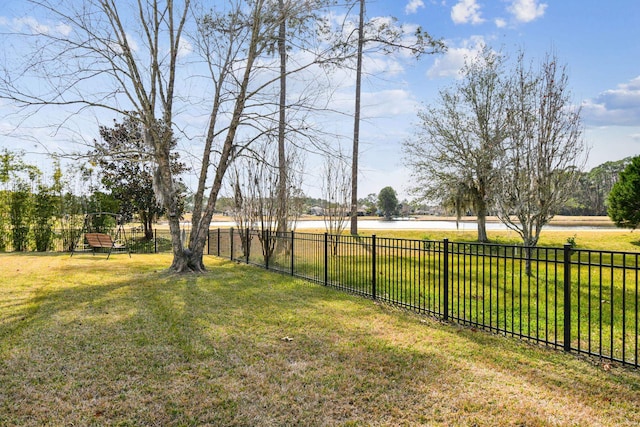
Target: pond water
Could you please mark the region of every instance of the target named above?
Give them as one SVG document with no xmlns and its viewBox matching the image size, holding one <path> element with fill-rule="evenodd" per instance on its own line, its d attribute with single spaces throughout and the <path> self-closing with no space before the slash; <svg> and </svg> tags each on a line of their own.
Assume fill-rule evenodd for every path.
<svg viewBox="0 0 640 427">
<path fill-rule="evenodd" d="M 423 220 L 401 219 L 388 221 L 382 220 L 371 220 L 367 219 L 358 221 L 358 230 L 448 230 L 473 231 L 477 230 L 477 225 L 475 221 L 460 221 L 456 227 L 456 221 L 438 220 Z M 543 228 L 549 230 L 565 231 L 580 230 L 617 230 L 613 227 L 579 226 L 548 225 Z M 325 224 L 323 220 L 299 220 L 296 225 L 296 230 L 325 229 Z M 211 223 L 211 228 L 223 228 L 236 227 L 235 221 L 215 221 Z M 488 222 L 486 225 L 487 230 L 507 230 L 506 226 L 499 222 Z M 347 224 L 347 229 L 349 228 L 349 224 Z"/>
</svg>

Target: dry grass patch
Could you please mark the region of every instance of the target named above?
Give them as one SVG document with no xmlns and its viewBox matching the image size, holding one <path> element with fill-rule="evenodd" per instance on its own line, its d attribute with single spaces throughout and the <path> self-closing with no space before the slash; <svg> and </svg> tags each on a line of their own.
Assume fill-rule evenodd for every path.
<svg viewBox="0 0 640 427">
<path fill-rule="evenodd" d="M 0 255 L 0 273 L 7 278 L 0 290 L 0 425 L 438 425 L 639 425 L 640 373 L 615 367 L 610 369 L 558 352 L 523 344 L 514 340 L 449 325 L 281 275 L 208 258 L 209 274 L 177 276 L 162 271 L 171 262 L 168 255 L 139 255 L 109 259 L 89 256 L 31 255 Z"/>
</svg>

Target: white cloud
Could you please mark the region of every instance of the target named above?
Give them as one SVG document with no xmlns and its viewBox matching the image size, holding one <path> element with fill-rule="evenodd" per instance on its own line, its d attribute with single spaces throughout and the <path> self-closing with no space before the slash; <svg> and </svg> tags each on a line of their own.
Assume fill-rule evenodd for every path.
<svg viewBox="0 0 640 427">
<path fill-rule="evenodd" d="M 539 3 L 538 0 L 513 0 L 510 6 L 507 7 L 508 12 L 511 13 L 518 22 L 530 22 L 543 16 L 548 5 L 545 3 Z"/>
<path fill-rule="evenodd" d="M 419 8 L 424 8 L 425 6 L 423 0 L 410 0 L 406 6 L 405 9 L 405 13 L 408 14 L 416 14 Z"/>
<path fill-rule="evenodd" d="M 587 127 L 584 132 L 583 136 L 590 149 L 589 156 L 587 161 L 586 170 L 589 170 L 596 166 L 608 161 L 616 161 L 627 157 L 640 155 L 640 126 L 635 127 L 623 126 L 602 126 L 600 127 Z"/>
<path fill-rule="evenodd" d="M 25 27 L 35 34 L 49 34 L 50 30 L 49 26 L 42 24 L 32 17 L 27 17 L 23 18 L 14 19 L 12 23 L 14 28 L 18 31 L 22 31 L 24 27 Z"/>
<path fill-rule="evenodd" d="M 476 2 L 476 0 L 460 0 L 457 4 L 452 7 L 451 12 L 451 18 L 455 24 L 466 24 L 464 23 L 479 24 L 485 21 L 481 16 L 480 10 L 480 6 Z"/>
<path fill-rule="evenodd" d="M 189 41 L 184 38 L 181 38 L 180 41 L 178 49 L 178 56 L 182 58 L 187 56 L 193 52 L 193 46 Z"/>
<path fill-rule="evenodd" d="M 130 49 L 135 52 L 139 51 L 139 46 L 137 41 L 132 35 L 127 33 L 126 35 L 127 41 L 128 44 Z"/>
<path fill-rule="evenodd" d="M 55 28 L 58 33 L 64 36 L 68 36 L 71 32 L 72 31 L 72 27 L 68 25 L 64 24 L 57 24 Z"/>
<path fill-rule="evenodd" d="M 400 62 L 387 55 L 380 55 L 372 55 L 363 60 L 363 68 L 365 73 L 371 75 L 379 75 L 383 74 L 387 77 L 396 76 L 404 72 L 404 68 Z"/>
<path fill-rule="evenodd" d="M 396 116 L 406 114 L 413 114 L 417 111 L 419 103 L 413 97 L 409 91 L 401 89 L 392 89 L 376 92 L 363 93 L 362 97 L 363 115 L 367 118 L 375 118 Z"/>
<path fill-rule="evenodd" d="M 433 66 L 427 71 L 427 76 L 431 78 L 454 77 L 461 77 L 460 72 L 467 59 L 476 57 L 486 44 L 483 37 L 479 36 L 475 36 L 463 41 L 462 45 L 457 47 L 448 43 L 448 51 L 442 56 L 436 58 Z"/>
<path fill-rule="evenodd" d="M 72 27 L 66 24 L 59 23 L 53 26 L 42 23 L 33 17 L 28 16 L 21 18 L 15 18 L 10 21 L 5 17 L 0 17 L 0 26 L 11 26 L 12 31 L 19 32 L 44 35 L 57 35 L 68 36 L 72 31 Z"/>
<path fill-rule="evenodd" d="M 587 124 L 604 125 L 640 126 L 640 75 L 627 83 L 620 84 L 617 88 L 605 91 L 601 93 L 595 98 L 584 101 L 582 105 L 582 110 L 583 118 Z"/>
<path fill-rule="evenodd" d="M 363 91 L 361 95 L 362 120 L 378 120 L 388 118 L 392 118 L 404 115 L 414 115 L 419 106 L 419 102 L 414 97 L 410 91 L 403 89 L 388 89 L 377 91 Z M 348 113 L 352 112 L 354 103 L 353 98 L 353 91 L 348 88 L 348 90 L 344 90 L 337 94 L 332 101 L 332 109 Z M 353 126 L 349 121 L 348 126 Z"/>
<path fill-rule="evenodd" d="M 502 28 L 506 27 L 507 23 L 504 19 L 500 18 L 496 18 L 495 21 L 494 21 L 497 28 Z"/>
</svg>

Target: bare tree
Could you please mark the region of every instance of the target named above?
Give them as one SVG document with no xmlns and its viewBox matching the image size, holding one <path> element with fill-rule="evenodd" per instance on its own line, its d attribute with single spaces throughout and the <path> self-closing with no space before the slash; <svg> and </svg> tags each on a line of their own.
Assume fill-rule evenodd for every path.
<svg viewBox="0 0 640 427">
<path fill-rule="evenodd" d="M 323 208 L 323 217 L 326 230 L 332 241 L 332 251 L 335 256 L 337 249 L 337 240 L 346 227 L 349 216 L 350 191 L 351 187 L 349 168 L 345 158 L 339 155 L 335 156 L 329 156 L 325 158 L 322 179 L 322 196 L 325 201 Z"/>
<path fill-rule="evenodd" d="M 166 210 L 172 239 L 173 261 L 170 268 L 175 271 L 200 271 L 204 269 L 202 258 L 208 230 L 223 179 L 232 160 L 262 135 L 273 133 L 274 127 L 270 125 L 268 106 L 273 104 L 274 92 L 269 90 L 278 80 L 277 66 L 261 59 L 267 57 L 276 39 L 281 18 L 270 0 L 232 1 L 216 4 L 216 9 L 209 12 L 192 9 L 192 0 L 141 1 L 90 0 L 60 4 L 51 0 L 30 0 L 38 12 L 48 14 L 57 25 L 55 29 L 40 27 L 17 34 L 4 35 L 5 46 L 10 49 L 12 45 L 32 48 L 31 54 L 13 55 L 23 62 L 5 64 L 0 75 L 0 97 L 22 107 L 23 114 L 38 114 L 48 107 L 76 108 L 70 114 L 98 108 L 111 111 L 139 122 L 144 131 L 143 138 L 155 162 L 154 186 L 157 198 Z M 179 190 L 170 166 L 172 137 L 185 134 L 179 127 L 176 113 L 202 116 L 209 111 L 206 130 L 189 142 L 202 141 L 201 155 L 194 156 L 201 161 L 192 217 L 192 232 L 187 246 L 181 240 Z M 198 88 L 198 93 L 185 91 L 191 80 Z M 198 62 L 191 53 L 193 45 L 203 61 Z M 189 41 L 184 34 L 187 28 L 192 36 Z M 162 128 L 154 125 L 159 122 L 166 123 Z M 303 64 L 296 68 L 302 69 L 309 64 Z"/>
<path fill-rule="evenodd" d="M 563 206 L 573 193 L 581 169 L 586 161 L 587 149 L 581 137 L 582 129 L 579 108 L 573 105 L 568 85 L 568 78 L 565 66 L 559 66 L 557 57 L 548 55 L 542 62 L 538 71 L 524 63 L 524 56 L 521 52 L 508 86 L 508 107 L 505 118 L 507 138 L 500 169 L 497 203 L 499 219 L 522 237 L 524 245 L 528 247 L 536 246 L 542 229 Z"/>
<path fill-rule="evenodd" d="M 217 3 L 212 11 L 200 11 L 192 7 L 195 0 L 134 1 L 96 0 L 62 3 L 52 0 L 29 0 L 39 14 L 47 14 L 56 26 L 36 26 L 16 34 L 5 34 L 2 41 L 7 53 L 15 46 L 26 51 L 5 56 L 22 62 L 4 64 L 0 77 L 0 97 L 23 108 L 21 113 L 38 114 L 50 106 L 70 111 L 69 116 L 58 121 L 59 130 L 75 114 L 99 108 L 138 121 L 144 130 L 143 138 L 155 161 L 154 186 L 157 198 L 166 210 L 172 239 L 173 260 L 170 269 L 177 272 L 204 270 L 203 253 L 210 223 L 224 178 L 231 163 L 257 140 L 276 133 L 278 128 L 277 89 L 281 72 L 277 62 L 267 60 L 276 49 L 283 16 L 275 0 L 233 0 Z M 184 137 L 190 153 L 199 162 L 190 237 L 186 244 L 181 240 L 180 219 L 180 189 L 171 170 L 171 144 L 174 137 Z M 309 53 L 308 60 L 285 72 L 288 76 L 322 62 L 333 62 L 336 55 L 329 42 L 324 50 Z M 293 103 L 287 102 L 287 133 L 300 137 L 309 124 L 290 120 Z M 204 131 L 180 128 L 187 118 L 209 116 Z M 284 6 L 319 7 L 329 2 L 318 1 L 286 2 Z M 289 10 L 286 18 L 293 22 L 296 16 Z M 194 154 L 197 143 L 201 143 L 201 154 Z M 154 125 L 159 122 L 166 123 L 162 128 Z"/>
<path fill-rule="evenodd" d="M 297 64 L 291 71 L 287 67 L 287 44 L 292 38 L 287 32 L 286 21 L 295 21 L 298 26 L 293 32 L 306 30 L 305 25 L 326 2 L 319 0 L 303 2 L 263 0 L 246 2 L 250 7 L 249 12 L 241 3 L 227 14 L 211 13 L 200 21 L 200 49 L 209 66 L 211 80 L 214 84 L 213 102 L 205 144 L 198 188 L 195 195 L 191 238 L 188 249 L 197 256 L 193 259 L 196 269 L 202 269 L 202 254 L 210 221 L 225 174 L 230 164 L 256 141 L 266 138 L 278 145 L 279 178 L 271 183 L 277 186 L 279 201 L 276 225 L 278 230 L 287 230 L 288 215 L 291 211 L 287 205 L 288 195 L 295 182 L 287 181 L 293 176 L 288 169 L 290 165 L 285 146 L 290 134 L 300 139 L 313 139 L 307 125 L 292 118 L 294 112 L 307 109 L 306 99 L 302 95 L 297 104 L 288 103 L 286 92 L 287 76 L 305 71 L 315 64 L 330 60 L 326 55 L 327 49 L 311 52 L 309 61 Z M 208 184 L 207 174 L 214 154 L 218 159 L 206 206 L 204 206 L 204 191 Z M 279 53 L 279 60 L 273 64 L 262 60 L 275 50 Z M 215 140 L 223 140 L 222 147 L 215 151 Z M 277 94 L 275 103 L 273 88 L 278 86 Z M 241 127 L 245 132 L 239 138 Z M 232 106 L 225 111 L 225 104 Z"/>
<path fill-rule="evenodd" d="M 503 142 L 506 137 L 504 126 L 504 114 L 506 110 L 505 83 L 502 75 L 505 58 L 486 47 L 477 58 L 470 59 L 462 70 L 463 79 L 452 87 L 440 91 L 438 105 L 429 107 L 419 113 L 419 128 L 413 138 L 405 140 L 403 145 L 406 163 L 411 167 L 416 184 L 412 191 L 424 200 L 437 201 L 454 209 L 458 218 L 469 208 L 476 214 L 478 226 L 478 241 L 488 241 L 486 230 L 486 217 L 493 202 L 494 190 L 498 175 L 496 166 L 503 153 Z"/>
<path fill-rule="evenodd" d="M 234 189 L 234 199 L 235 203 L 234 216 L 241 237 L 244 256 L 250 256 L 250 237 L 256 230 L 262 247 L 263 256 L 265 260 L 270 259 L 275 247 L 275 239 L 269 239 L 269 235 L 274 234 L 278 223 L 276 219 L 278 212 L 278 170 L 261 159 L 244 157 L 236 162 Z"/>
<path fill-rule="evenodd" d="M 192 232 L 190 237 L 188 250 L 184 253 L 182 269 L 199 271 L 204 269 L 202 258 L 208 230 L 225 174 L 233 159 L 256 140 L 262 133 L 243 139 L 238 138 L 238 130 L 247 121 L 247 104 L 250 99 L 257 97 L 265 86 L 271 84 L 273 79 L 255 87 L 251 85 L 257 66 L 258 57 L 266 51 L 279 21 L 266 6 L 265 0 L 257 0 L 249 3 L 249 9 L 238 3 L 227 13 L 213 12 L 205 16 L 199 23 L 202 52 L 209 66 L 211 80 L 213 84 L 213 102 L 206 136 L 198 187 L 194 199 L 194 210 L 192 216 Z M 217 154 L 217 162 L 206 205 L 203 203 L 213 151 L 214 143 L 217 138 L 222 140 L 222 146 Z M 226 101 L 230 104 L 228 112 L 223 110 Z M 238 62 L 243 64 L 238 69 Z"/>
<path fill-rule="evenodd" d="M 311 53 L 317 58 L 312 62 L 322 65 L 334 64 L 338 59 L 331 54 L 334 50 L 331 45 L 323 45 L 324 37 L 328 28 L 326 24 L 327 16 L 321 12 L 327 11 L 331 6 L 335 6 L 335 0 L 308 0 L 304 1 L 290 0 L 277 0 L 277 5 L 271 6 L 278 9 L 279 26 L 277 36 L 277 52 L 279 59 L 279 89 L 277 139 L 278 147 L 278 165 L 279 173 L 277 229 L 280 233 L 287 231 L 290 222 L 286 214 L 297 211 L 286 205 L 291 198 L 290 184 L 287 180 L 294 176 L 301 176 L 287 170 L 288 160 L 287 145 L 291 145 L 293 150 L 302 146 L 294 139 L 301 136 L 305 139 L 309 139 L 311 135 L 304 125 L 298 126 L 296 130 L 287 124 L 293 121 L 293 113 L 300 113 L 300 105 L 307 104 L 302 110 L 309 108 L 315 103 L 310 101 L 310 85 L 306 85 L 305 93 L 306 101 L 289 99 L 288 81 L 290 76 L 300 70 L 289 71 L 289 52 L 293 49 L 302 52 Z M 321 151 L 330 151 L 329 146 L 322 143 Z M 293 138 L 287 134 L 295 134 Z"/>
<path fill-rule="evenodd" d="M 235 203 L 234 218 L 242 237 L 244 253 L 248 257 L 250 247 L 244 243 L 250 238 L 246 235 L 257 230 L 265 260 L 270 259 L 276 251 L 286 250 L 287 246 L 277 242 L 285 242 L 285 239 L 276 239 L 271 237 L 284 237 L 279 229 L 279 216 L 281 215 L 280 184 L 279 150 L 274 150 L 269 142 L 263 142 L 255 145 L 251 151 L 253 155 L 240 157 L 234 163 L 234 199 Z M 295 210 L 298 205 L 294 199 L 298 195 L 297 187 L 289 184 L 295 183 L 300 184 L 301 171 L 299 153 L 295 150 L 289 150 L 289 155 L 286 160 L 285 169 L 289 175 L 285 178 L 288 184 L 285 196 L 285 205 L 289 207 L 289 211 L 285 213 L 285 218 L 290 221 L 298 217 L 300 212 Z M 286 229 L 293 229 L 294 223 L 285 224 Z"/>
</svg>

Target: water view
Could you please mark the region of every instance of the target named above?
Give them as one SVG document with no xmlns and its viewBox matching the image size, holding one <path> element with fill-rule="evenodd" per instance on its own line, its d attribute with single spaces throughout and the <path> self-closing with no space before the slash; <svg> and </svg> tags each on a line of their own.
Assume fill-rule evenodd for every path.
<svg viewBox="0 0 640 427">
<path fill-rule="evenodd" d="M 471 231 L 477 230 L 477 225 L 475 221 L 460 221 L 457 225 L 455 220 L 428 220 L 406 219 L 395 219 L 390 221 L 371 219 L 359 219 L 358 226 L 358 230 L 450 230 Z M 575 225 L 546 225 L 544 228 L 548 230 L 566 231 L 577 230 L 593 230 L 598 229 L 615 230 L 615 226 Z M 296 230 L 300 231 L 305 230 L 316 230 L 325 228 L 325 222 L 322 220 L 299 220 L 296 225 Z M 213 221 L 210 228 L 223 228 L 236 227 L 235 221 Z M 487 222 L 486 226 L 487 230 L 507 230 L 506 226 L 500 222 Z"/>
</svg>

